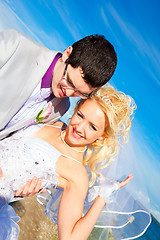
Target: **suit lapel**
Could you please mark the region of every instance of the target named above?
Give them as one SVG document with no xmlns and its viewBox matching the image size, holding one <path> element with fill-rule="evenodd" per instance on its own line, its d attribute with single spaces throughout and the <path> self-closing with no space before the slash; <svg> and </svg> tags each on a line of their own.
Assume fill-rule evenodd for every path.
<svg viewBox="0 0 160 240">
<path fill-rule="evenodd" d="M 24 57 L 22 60 L 23 65 L 22 63 L 19 67 L 17 72 L 15 68 L 11 68 L 6 74 L 7 75 L 2 76 L 4 84 L 3 85 L 3 90 L 2 99 L 4 100 L 6 97 L 6 93 L 8 93 L 8 98 L 6 102 L 5 100 L 5 104 L 2 104 L 0 108 L 0 128 L 2 129 L 10 120 L 23 105 L 27 100 L 30 96 L 33 91 L 41 80 L 44 74 L 47 70 L 51 63 L 54 57 L 57 52 L 46 50 L 48 51 L 44 51 L 40 52 L 38 57 L 34 60 L 35 59 L 30 59 L 30 61 Z M 13 85 L 13 88 L 10 87 L 10 84 Z M 10 83 L 11 79 L 13 81 Z M 14 80 L 14 85 L 13 83 Z"/>
</svg>

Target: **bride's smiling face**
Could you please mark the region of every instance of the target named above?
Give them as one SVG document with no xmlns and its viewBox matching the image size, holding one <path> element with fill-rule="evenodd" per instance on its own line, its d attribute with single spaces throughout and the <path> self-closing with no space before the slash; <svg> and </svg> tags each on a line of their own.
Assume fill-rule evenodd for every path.
<svg viewBox="0 0 160 240">
<path fill-rule="evenodd" d="M 76 146 L 84 146 L 87 144 L 89 144 L 102 137 L 103 135 L 106 123 L 105 115 L 100 106 L 95 100 L 91 100 L 89 99 L 84 102 L 73 115 L 69 124 L 66 130 L 66 136 L 65 140 L 67 141 L 69 145 Z"/>
</svg>

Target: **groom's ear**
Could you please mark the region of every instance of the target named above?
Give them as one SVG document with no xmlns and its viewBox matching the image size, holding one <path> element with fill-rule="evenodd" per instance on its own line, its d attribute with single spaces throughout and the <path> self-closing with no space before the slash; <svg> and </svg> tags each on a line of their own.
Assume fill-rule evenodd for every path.
<svg viewBox="0 0 160 240">
<path fill-rule="evenodd" d="M 68 58 L 71 53 L 73 49 L 73 48 L 74 47 L 70 46 L 63 52 L 62 57 L 63 62 L 67 61 L 66 60 L 67 58 L 68 60 Z"/>
</svg>

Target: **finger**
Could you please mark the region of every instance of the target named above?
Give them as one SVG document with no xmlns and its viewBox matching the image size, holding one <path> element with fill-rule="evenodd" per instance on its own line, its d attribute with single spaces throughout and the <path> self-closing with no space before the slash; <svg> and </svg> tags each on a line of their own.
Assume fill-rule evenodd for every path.
<svg viewBox="0 0 160 240">
<path fill-rule="evenodd" d="M 30 185 L 31 184 L 31 180 L 30 178 L 24 186 L 23 193 L 22 191 L 22 196 L 24 196 L 28 194 Z"/>
<path fill-rule="evenodd" d="M 129 173 L 126 179 L 133 177 L 131 173 Z"/>
<path fill-rule="evenodd" d="M 123 182 L 123 186 L 127 185 L 131 179 L 132 178 L 128 178 Z"/>
<path fill-rule="evenodd" d="M 30 185 L 28 189 L 28 194 L 33 193 L 37 182 L 37 177 L 33 177 L 31 181 Z"/>
<path fill-rule="evenodd" d="M 127 182 L 128 183 L 133 177 L 130 173 L 125 180 L 125 182 Z"/>
<path fill-rule="evenodd" d="M 1 167 L 0 170 L 0 178 L 4 178 L 3 173 Z"/>
<path fill-rule="evenodd" d="M 24 185 L 21 185 L 19 189 L 14 193 L 14 196 L 21 196 L 22 193 L 24 188 Z"/>
<path fill-rule="evenodd" d="M 37 183 L 35 187 L 35 191 L 34 189 L 35 193 L 38 193 L 40 191 L 42 183 L 42 179 L 38 179 Z"/>
<path fill-rule="evenodd" d="M 133 178 L 132 174 L 129 174 L 125 180 L 127 183 Z"/>
<path fill-rule="evenodd" d="M 119 182 L 120 188 L 126 186 L 133 177 L 132 174 L 129 174 L 126 179 L 122 182 Z"/>
</svg>

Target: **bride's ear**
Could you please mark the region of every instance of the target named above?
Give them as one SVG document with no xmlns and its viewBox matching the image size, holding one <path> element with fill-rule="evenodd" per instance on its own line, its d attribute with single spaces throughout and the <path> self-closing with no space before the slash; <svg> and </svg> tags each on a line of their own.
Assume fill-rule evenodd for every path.
<svg viewBox="0 0 160 240">
<path fill-rule="evenodd" d="M 74 47 L 70 46 L 63 52 L 62 57 L 63 62 L 65 62 L 67 60 L 73 49 L 73 48 Z"/>
<path fill-rule="evenodd" d="M 98 137 L 96 141 L 98 142 L 98 140 L 103 141 L 104 138 L 103 137 L 99 137 L 99 139 Z"/>
<path fill-rule="evenodd" d="M 98 140 L 103 140 L 105 138 L 103 137 L 99 137 Z"/>
</svg>

